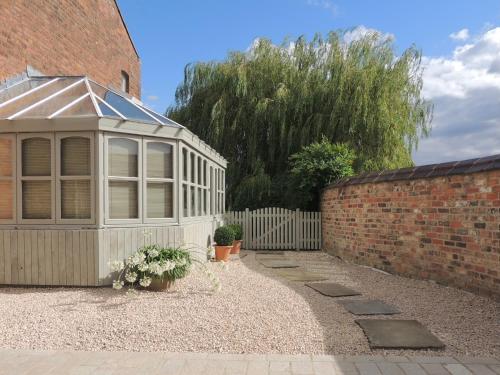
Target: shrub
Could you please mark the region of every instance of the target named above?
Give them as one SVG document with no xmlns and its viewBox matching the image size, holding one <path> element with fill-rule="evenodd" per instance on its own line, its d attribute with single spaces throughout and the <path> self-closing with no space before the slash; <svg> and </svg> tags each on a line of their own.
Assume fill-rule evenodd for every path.
<svg viewBox="0 0 500 375">
<path fill-rule="evenodd" d="M 239 241 L 242 240 L 243 234 L 243 230 L 241 225 L 239 224 L 232 224 L 228 226 L 233 230 L 235 238 L 235 240 Z"/>
<path fill-rule="evenodd" d="M 222 226 L 218 228 L 217 228 L 214 234 L 214 239 L 215 243 L 219 246 L 231 246 L 235 238 L 235 234 L 233 230 L 230 226 Z"/>
</svg>

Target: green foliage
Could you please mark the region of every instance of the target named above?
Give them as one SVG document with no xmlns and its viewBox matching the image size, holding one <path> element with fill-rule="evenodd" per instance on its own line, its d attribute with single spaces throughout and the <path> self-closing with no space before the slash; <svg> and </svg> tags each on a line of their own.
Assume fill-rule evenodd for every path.
<svg viewBox="0 0 500 375">
<path fill-rule="evenodd" d="M 308 197 L 303 201 L 294 196 L 293 187 L 296 182 L 287 170 L 290 155 L 299 152 L 302 147 L 321 140 L 323 134 L 331 143 L 343 143 L 355 150 L 357 158 L 354 165 L 355 172 L 408 166 L 412 165 L 411 154 L 421 137 L 428 134 L 433 106 L 421 98 L 422 81 L 421 54 L 415 47 L 410 47 L 399 56 L 395 55 L 393 41 L 376 34 L 369 34 L 348 44 L 344 43 L 344 32 L 336 31 L 325 36 L 316 35 L 311 42 L 302 37 L 291 43 L 285 41 L 279 48 L 266 39 L 260 39 L 249 52 L 232 52 L 223 62 L 202 62 L 186 66 L 184 80 L 176 90 L 176 105 L 168 110 L 168 116 L 188 127 L 225 156 L 230 162 L 227 175 L 229 207 L 235 209 L 263 207 L 270 204 L 290 207 L 294 205 L 308 204 Z"/>
<path fill-rule="evenodd" d="M 235 239 L 235 234 L 233 230 L 230 226 L 225 225 L 220 227 L 216 229 L 214 235 L 214 239 L 215 243 L 219 246 L 228 246 L 232 245 L 232 244 Z"/>
<path fill-rule="evenodd" d="M 228 225 L 233 231 L 235 239 L 234 237 L 234 239 L 238 241 L 242 240 L 243 236 L 243 230 L 241 225 L 239 224 L 230 224 L 232 225 Z"/>
<path fill-rule="evenodd" d="M 295 176 L 301 190 L 304 191 L 309 198 L 310 209 L 318 209 L 320 191 L 326 186 L 342 178 L 353 174 L 353 170 L 352 166 L 355 158 L 354 153 L 347 144 L 332 144 L 324 137 L 320 142 L 316 142 L 304 147 L 301 151 L 295 154 L 290 157 L 291 173 Z"/>
</svg>

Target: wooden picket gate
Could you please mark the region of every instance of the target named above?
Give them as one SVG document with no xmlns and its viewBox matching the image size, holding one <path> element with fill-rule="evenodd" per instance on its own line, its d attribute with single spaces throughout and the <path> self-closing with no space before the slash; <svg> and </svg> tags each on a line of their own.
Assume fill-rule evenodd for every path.
<svg viewBox="0 0 500 375">
<path fill-rule="evenodd" d="M 288 249 L 303 250 L 312 250 L 321 249 L 321 212 L 303 212 L 298 209 L 294 211 L 282 208 L 271 207 L 269 208 L 263 208 L 251 211 L 247 209 L 244 211 L 230 211 L 225 214 L 225 220 L 227 224 L 240 224 L 243 229 L 243 248 L 247 249 L 284 250 Z"/>
</svg>

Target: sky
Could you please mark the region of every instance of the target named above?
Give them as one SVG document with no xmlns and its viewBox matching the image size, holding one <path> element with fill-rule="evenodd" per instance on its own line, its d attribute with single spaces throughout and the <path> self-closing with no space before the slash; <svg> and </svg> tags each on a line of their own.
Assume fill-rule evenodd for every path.
<svg viewBox="0 0 500 375">
<path fill-rule="evenodd" d="M 398 54 L 414 43 L 423 53 L 424 78 L 423 96 L 434 103 L 434 111 L 431 136 L 421 140 L 413 157 L 417 165 L 472 158 L 500 153 L 500 2 L 496 0 L 422 0 L 418 1 L 396 0 L 203 0 L 117 0 L 141 59 L 142 69 L 142 101 L 160 113 L 175 102 L 175 89 L 182 80 L 185 64 L 201 61 L 222 60 L 232 50 L 247 50 L 256 38 L 265 37 L 279 45 L 286 37 L 293 38 L 303 35 L 310 38 L 317 32 L 324 33 L 339 29 L 352 29 L 361 34 L 370 29 L 393 36 Z"/>
</svg>

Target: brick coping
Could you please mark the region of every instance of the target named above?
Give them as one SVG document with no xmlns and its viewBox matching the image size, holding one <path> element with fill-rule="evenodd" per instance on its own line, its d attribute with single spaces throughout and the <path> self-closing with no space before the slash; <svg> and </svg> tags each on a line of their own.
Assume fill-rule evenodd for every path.
<svg viewBox="0 0 500 375">
<path fill-rule="evenodd" d="M 325 187 L 325 190 L 340 187 L 359 184 L 384 182 L 400 180 L 411 180 L 415 179 L 467 174 L 483 172 L 493 170 L 500 169 L 500 154 L 490 156 L 472 159 L 434 164 L 374 172 L 365 173 L 344 179 Z"/>
</svg>

